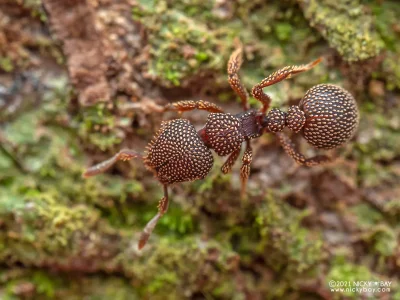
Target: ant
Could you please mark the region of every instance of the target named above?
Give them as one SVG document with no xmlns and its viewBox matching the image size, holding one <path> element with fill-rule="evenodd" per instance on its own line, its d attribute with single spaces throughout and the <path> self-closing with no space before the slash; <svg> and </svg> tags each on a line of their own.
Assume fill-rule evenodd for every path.
<svg viewBox="0 0 400 300">
<path fill-rule="evenodd" d="M 262 89 L 270 86 L 299 73 L 309 70 L 321 62 L 320 58 L 308 64 L 295 66 L 287 66 L 273 73 L 252 88 L 252 96 L 263 104 L 259 110 L 250 109 L 248 102 L 249 94 L 241 82 L 238 73 L 242 63 L 242 50 L 240 46 L 230 57 L 227 68 L 229 84 L 241 99 L 244 111 L 235 115 L 224 113 L 220 107 L 207 101 L 181 101 L 166 105 L 162 111 L 172 110 L 181 113 L 197 109 L 209 112 L 206 125 L 198 131 L 187 119 L 176 119 L 160 123 L 161 127 L 146 148 L 146 153 L 142 155 L 130 149 L 123 149 L 111 158 L 87 169 L 83 174 L 85 178 L 104 172 L 119 160 L 127 161 L 133 158 L 141 158 L 148 170 L 152 171 L 159 182 L 163 185 L 164 195 L 158 205 L 158 212 L 146 225 L 139 240 L 138 248 L 142 249 L 147 242 L 159 219 L 167 212 L 169 203 L 168 186 L 180 182 L 192 181 L 205 178 L 213 166 L 212 148 L 220 157 L 229 155 L 221 169 L 222 173 L 228 174 L 240 155 L 242 143 L 246 143 L 240 171 L 241 185 L 241 196 L 245 194 L 252 158 L 251 140 L 265 133 L 275 133 L 287 154 L 300 165 L 313 166 L 333 161 L 331 157 L 324 155 L 307 158 L 295 149 L 294 144 L 282 131 L 286 127 L 296 133 L 300 131 L 309 144 L 319 149 L 332 149 L 344 144 L 354 135 L 359 121 L 359 114 L 355 99 L 350 93 L 338 86 L 329 84 L 319 84 L 309 89 L 298 105 L 289 106 L 287 113 L 277 109 L 269 110 L 271 99 Z"/>
</svg>

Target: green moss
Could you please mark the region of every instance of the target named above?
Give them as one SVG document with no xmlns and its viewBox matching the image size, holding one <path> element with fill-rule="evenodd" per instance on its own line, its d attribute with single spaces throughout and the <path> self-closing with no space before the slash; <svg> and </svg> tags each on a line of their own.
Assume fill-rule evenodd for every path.
<svg viewBox="0 0 400 300">
<path fill-rule="evenodd" d="M 253 52 L 247 58 L 244 63 L 242 73 L 242 79 L 249 88 L 276 70 L 287 65 L 302 64 L 313 60 L 320 55 L 324 50 L 322 44 L 323 40 L 319 33 L 313 30 L 308 24 L 298 7 L 289 1 L 283 1 L 271 3 L 259 3 L 255 2 L 240 5 L 246 6 L 248 4 L 247 13 L 242 16 L 242 27 L 239 29 L 241 41 L 246 45 L 251 45 Z M 268 87 L 265 91 L 272 97 L 272 106 L 282 108 L 287 102 L 289 98 L 294 99 L 302 97 L 307 89 L 314 84 L 321 83 L 321 77 L 328 75 L 323 63 L 306 74 L 297 76 L 293 79 Z M 251 99 L 252 106 L 258 106 L 257 101 Z"/>
<path fill-rule="evenodd" d="M 400 298 L 400 289 L 399 288 L 395 289 L 395 290 L 393 294 L 393 298 L 391 299 L 399 300 Z"/>
<path fill-rule="evenodd" d="M 386 58 L 383 63 L 383 69 L 387 79 L 387 85 L 388 89 L 392 90 L 397 88 L 398 90 L 400 87 L 400 71 L 398 67 L 400 64 L 399 54 L 400 52 L 400 46 L 399 49 L 397 53 L 389 52 L 386 57 Z"/>
<path fill-rule="evenodd" d="M 62 281 L 58 278 L 53 276 L 51 276 L 47 273 L 42 271 L 36 271 L 32 276 L 32 282 L 35 284 L 36 288 L 36 292 L 37 294 L 45 296 L 49 298 L 53 298 L 55 295 L 57 288 L 60 288 L 61 284 Z"/>
<path fill-rule="evenodd" d="M 389 161 L 396 157 L 400 154 L 400 141 L 398 137 L 398 133 L 400 121 L 398 112 L 400 108 L 396 107 L 385 113 L 379 106 L 372 103 L 367 103 L 361 107 L 360 128 L 357 135 L 358 137 L 355 149 L 355 155 L 359 164 L 359 170 L 364 186 L 377 186 L 385 181 L 391 181 L 396 171 L 392 166 L 386 166 L 378 163 L 384 161 Z"/>
<path fill-rule="evenodd" d="M 376 19 L 376 24 L 378 32 L 385 44 L 385 47 L 387 51 L 383 65 L 383 72 L 380 76 L 384 77 L 386 82 L 387 88 L 392 90 L 396 88 L 400 88 L 400 70 L 398 67 L 400 63 L 400 46 L 399 37 L 400 35 L 397 29 L 398 20 L 400 15 L 400 9 L 396 1 L 386 1 L 380 4 L 376 3 L 371 3 L 372 11 Z"/>
<path fill-rule="evenodd" d="M 395 255 L 395 251 L 397 246 L 397 237 L 396 233 L 393 229 L 386 225 L 382 225 L 377 227 L 371 235 L 370 239 L 373 245 L 373 250 L 381 256 L 385 257 L 389 257 Z"/>
<path fill-rule="evenodd" d="M 343 57 L 347 61 L 355 61 L 364 60 L 378 55 L 382 50 L 384 45 L 377 33 L 374 21 L 371 15 L 367 13 L 367 8 L 360 4 L 360 0 L 350 0 L 352 1 L 343 0 L 339 1 L 335 0 L 328 0 L 323 2 L 315 0 L 306 1 L 300 0 L 299 2 L 303 5 L 305 17 L 310 20 L 310 24 L 318 29 L 331 46 L 335 48 Z"/>
<path fill-rule="evenodd" d="M 371 250 L 372 253 L 376 253 L 381 256 L 386 257 L 394 255 L 394 253 L 396 246 L 396 233 L 395 229 L 391 227 L 384 223 L 385 220 L 383 215 L 378 211 L 366 204 L 360 204 L 351 208 L 351 211 L 356 214 L 357 219 L 356 223 L 363 232 L 363 239 L 367 242 L 372 245 Z"/>
<path fill-rule="evenodd" d="M 351 263 L 348 260 L 345 256 L 336 256 L 332 262 L 332 266 L 325 280 L 325 286 L 330 287 L 329 282 L 333 280 L 333 281 L 338 282 L 346 282 L 350 283 L 364 281 L 376 281 L 380 278 L 376 275 L 371 273 L 369 269 L 366 266 L 358 265 Z M 359 293 L 344 290 L 346 291 L 340 292 L 336 292 L 337 294 L 335 295 L 338 299 L 343 296 L 349 297 L 352 299 L 359 299 Z"/>
<path fill-rule="evenodd" d="M 258 147 L 247 199 L 240 200 L 238 165 L 232 175 L 224 176 L 219 171 L 224 159 L 215 157 L 215 167 L 206 179 L 171 187 L 170 211 L 161 219 L 148 244 L 141 252 L 137 251 L 137 239 L 144 225 L 157 211 L 157 202 L 162 196 L 162 190 L 138 162 L 118 163 L 110 172 L 88 179 L 81 179 L 82 169 L 90 162 L 107 158 L 99 150 L 112 154 L 132 131 L 148 140 L 152 137 L 147 127 L 135 128 L 135 116 L 145 123 L 160 120 L 146 115 L 126 116 L 114 106 L 102 103 L 92 107 L 77 107 L 69 101 L 70 90 L 65 79 L 46 82 L 46 91 L 38 106 L 2 124 L 0 155 L 0 263 L 8 268 L 0 270 L 0 297 L 7 299 L 31 298 L 38 299 L 179 299 L 183 298 L 244 299 L 253 291 L 260 297 L 281 298 L 310 298 L 311 292 L 303 293 L 302 288 L 315 278 L 342 280 L 368 280 L 376 277 L 369 264 L 373 262 L 374 272 L 389 276 L 396 253 L 398 231 L 399 201 L 393 196 L 378 210 L 359 202 L 349 209 L 345 200 L 340 202 L 356 230 L 357 248 L 342 245 L 350 256 L 342 257 L 336 247 L 329 248 L 334 260 L 326 259 L 325 247 L 331 247 L 321 238 L 318 212 L 300 211 L 286 204 L 279 198 L 266 197 L 257 173 L 270 171 L 257 169 L 257 159 L 264 156 L 263 149 L 273 147 L 268 139 L 263 138 Z M 377 80 L 384 78 L 388 88 L 397 88 L 398 33 L 395 28 L 397 8 L 386 5 L 395 1 L 383 2 L 384 10 L 377 9 L 375 3 L 350 1 L 350 10 L 343 9 L 343 1 L 312 2 L 305 14 L 321 32 L 311 28 L 295 1 L 268 2 L 260 0 L 241 1 L 140 0 L 138 5 L 134 4 L 133 17 L 144 29 L 149 51 L 148 71 L 162 88 L 194 82 L 227 105 L 236 97 L 230 90 L 226 78 L 226 62 L 234 46 L 234 39 L 239 38 L 245 47 L 245 57 L 241 77 L 248 88 L 277 69 L 287 65 L 306 63 L 328 51 L 324 37 L 349 61 L 373 56 L 380 51 L 379 40 L 383 40 L 388 51 L 382 70 L 378 68 L 373 75 Z M 372 102 L 363 95 L 358 98 L 361 108 L 361 122 L 354 146 L 350 145 L 347 158 L 359 162 L 358 169 L 351 180 L 353 188 L 372 188 L 374 192 L 381 187 L 395 187 L 399 168 L 393 163 L 399 155 L 398 132 L 398 107 L 384 110 L 394 93 L 381 98 L 389 101 Z M 330 63 L 322 63 L 310 72 L 265 89 L 273 98 L 273 106 L 284 107 L 288 101 L 301 98 L 308 87 L 323 82 L 344 83 L 339 71 Z M 271 187 L 271 194 L 317 195 L 313 187 L 299 190 L 299 183 L 318 181 L 319 171 L 300 168 L 289 177 L 282 178 L 280 187 Z M 40 39 L 28 51 L 51 52 L 53 43 L 47 39 Z M 213 73 L 213 85 L 200 83 L 196 78 Z M 33 295 L 20 295 L 26 286 L 34 289 Z M 24 1 L 25 7 L 33 3 L 32 10 L 39 8 L 38 1 Z M 364 254 L 358 261 L 351 256 L 359 250 Z M 376 23 L 365 9 L 369 7 L 377 18 Z M 260 104 L 252 98 L 250 103 L 255 107 Z M 326 210 L 323 201 L 316 207 Z M 342 35 L 342 25 L 350 29 Z M 57 59 L 62 60 L 62 56 L 52 55 Z M 95 153 L 92 158 L 85 153 Z"/>
<path fill-rule="evenodd" d="M 384 208 L 385 213 L 390 216 L 392 216 L 395 220 L 399 220 L 400 218 L 400 199 L 398 195 L 391 199 L 385 203 Z"/>
<path fill-rule="evenodd" d="M 143 295 L 149 296 L 153 299 L 178 299 L 184 297 L 191 297 L 198 293 L 205 294 L 214 297 L 216 292 L 220 297 L 232 299 L 235 294 L 241 295 L 234 282 L 229 280 L 230 274 L 233 270 L 230 262 L 237 255 L 217 244 L 204 242 L 200 240 L 191 238 L 178 241 L 171 243 L 167 238 L 161 238 L 154 249 L 139 261 L 135 262 L 132 267 L 133 275 L 148 284 L 142 286 L 140 293 Z M 198 285 L 199 281 L 203 278 L 207 278 L 204 284 Z"/>
<path fill-rule="evenodd" d="M 12 60 L 8 57 L 6 56 L 4 57 L 0 56 L 0 70 L 4 70 L 5 72 L 9 72 L 13 71 L 14 67 Z"/>
<path fill-rule="evenodd" d="M 357 219 L 357 223 L 361 226 L 369 227 L 377 224 L 381 221 L 382 221 L 383 217 L 380 213 L 380 212 L 373 208 L 369 205 L 368 204 L 362 203 L 351 208 L 351 212 L 352 212 L 356 215 Z"/>
<path fill-rule="evenodd" d="M 77 121 L 79 124 L 79 135 L 90 143 L 98 147 L 104 151 L 111 148 L 112 149 L 114 145 L 120 144 L 122 140 L 118 136 L 115 131 L 116 129 L 116 117 L 114 113 L 108 108 L 106 103 L 98 103 L 98 104 L 88 107 L 82 110 L 82 114 L 78 116 Z"/>
<path fill-rule="evenodd" d="M 19 261 L 29 265 L 43 264 L 45 260 L 50 260 L 52 256 L 57 257 L 62 261 L 67 258 L 78 254 L 80 246 L 77 242 L 97 226 L 99 219 L 99 215 L 96 211 L 84 206 L 78 206 L 70 207 L 57 204 L 57 200 L 50 196 L 42 193 L 34 192 L 30 192 L 23 198 L 7 193 L 1 193 L 0 215 L 5 227 L 1 235 L 1 241 L 8 245 L 0 254 L 0 260 L 4 261 L 7 257 L 10 261 Z M 14 223 L 15 218 L 19 218 L 19 223 Z M 87 242 L 95 246 L 96 242 Z"/>
<path fill-rule="evenodd" d="M 91 205 L 99 208 L 103 216 L 108 218 L 111 223 L 117 226 L 131 226 L 135 220 L 130 216 L 133 209 L 130 201 L 126 201 L 132 196 L 136 198 L 143 190 L 143 185 L 137 181 L 109 175 L 100 176 L 95 179 L 83 180 L 81 176 L 85 163 L 79 141 L 79 128 L 78 118 L 72 120 L 67 113 L 67 95 L 62 94 L 69 90 L 62 86 L 63 80 L 47 84 L 55 89 L 45 96 L 41 105 L 34 110 L 28 111 L 4 127 L 3 134 L 11 145 L 16 144 L 20 146 L 15 150 L 5 143 L 0 152 L 0 182 L 7 192 L 5 196 L 7 199 L 7 193 L 23 199 L 29 194 L 41 193 L 51 200 L 63 205 L 80 204 Z M 98 118 L 89 118 L 88 123 L 102 122 L 108 124 L 113 123 L 106 120 L 106 122 L 99 112 Z M 151 200 L 155 196 L 149 196 L 154 189 L 148 189 L 148 196 Z M 57 120 L 68 120 L 68 123 L 58 123 Z"/>
<path fill-rule="evenodd" d="M 265 258 L 270 266 L 276 271 L 280 271 L 284 270 L 288 276 L 295 276 L 295 274 L 301 274 L 315 266 L 323 258 L 322 247 L 323 243 L 320 235 L 317 233 L 312 234 L 300 225 L 301 220 L 306 216 L 307 212 L 299 212 L 284 203 L 273 200 L 270 196 L 267 197 L 265 205 L 260 209 L 256 220 L 258 229 L 262 239 L 258 250 L 265 254 Z"/>
<path fill-rule="evenodd" d="M 143 3 L 140 6 L 133 9 L 133 15 L 134 19 L 140 21 L 146 28 L 148 33 L 152 59 L 149 65 L 149 74 L 158 79 L 167 86 L 176 86 L 181 85 L 183 80 L 196 73 L 221 67 L 223 62 L 219 53 L 221 52 L 221 44 L 217 40 L 225 36 L 211 30 L 203 21 L 213 18 L 210 12 L 214 1 L 200 1 L 196 4 L 191 2 L 183 1 L 174 4 L 172 8 L 166 1 L 158 0 L 151 6 Z M 201 18 L 192 19 L 193 14 L 198 14 L 200 11 L 203 14 Z"/>
<path fill-rule="evenodd" d="M 33 17 L 37 17 L 41 20 L 39 21 L 46 22 L 47 20 L 47 16 L 43 9 L 42 2 L 41 0 L 23 0 L 22 3 L 23 6 L 28 9 L 31 10 L 31 14 Z"/>
<path fill-rule="evenodd" d="M 41 270 L 30 270 L 26 268 L 17 268 L 0 269 L 0 288 L 2 299 L 8 300 L 27 299 L 41 299 L 45 300 L 52 299 L 60 299 L 79 300 L 83 298 L 90 299 L 106 300 L 111 298 L 118 300 L 132 300 L 139 299 L 135 289 L 130 282 L 116 276 L 109 275 L 73 276 L 57 272 L 45 272 Z"/>
<path fill-rule="evenodd" d="M 275 33 L 278 39 L 282 41 L 288 41 L 293 31 L 291 24 L 285 23 L 279 23 L 274 27 L 275 29 Z"/>
<path fill-rule="evenodd" d="M 232 10 L 238 12 L 238 16 L 225 16 L 218 12 L 226 10 L 215 0 L 197 1 L 175 1 L 173 5 L 163 0 L 156 0 L 151 6 L 145 1 L 133 8 L 133 18 L 138 21 L 145 27 L 149 37 L 151 59 L 148 65 L 148 73 L 164 85 L 170 87 L 174 85 L 185 85 L 193 78 L 199 75 L 214 73 L 218 83 L 227 85 L 225 69 L 228 58 L 235 46 L 234 39 L 239 38 L 246 45 L 253 45 L 250 61 L 245 61 L 243 68 L 243 80 L 246 85 L 251 86 L 279 67 L 295 62 L 304 63 L 305 55 L 311 61 L 317 54 L 305 53 L 308 44 L 322 39 L 309 28 L 306 21 L 297 8 L 289 3 L 267 4 L 256 1 L 239 4 L 232 4 Z M 281 85 L 279 89 L 283 97 L 287 98 L 287 92 Z M 297 34 L 292 34 L 295 28 Z M 304 93 L 303 89 L 298 93 Z"/>
</svg>

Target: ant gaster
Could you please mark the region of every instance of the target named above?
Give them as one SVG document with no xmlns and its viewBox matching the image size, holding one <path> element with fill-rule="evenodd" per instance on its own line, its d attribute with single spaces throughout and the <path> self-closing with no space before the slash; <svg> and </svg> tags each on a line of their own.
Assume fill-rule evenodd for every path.
<svg viewBox="0 0 400 300">
<path fill-rule="evenodd" d="M 221 169 L 224 174 L 229 173 L 240 154 L 242 144 L 246 143 L 240 171 L 242 196 L 244 195 L 252 161 L 252 151 L 250 140 L 270 132 L 275 133 L 287 154 L 301 165 L 313 166 L 332 161 L 329 156 L 323 155 L 307 158 L 296 150 L 292 142 L 282 131 L 286 127 L 295 132 L 301 132 L 304 138 L 315 148 L 326 149 L 335 148 L 347 142 L 353 135 L 357 127 L 359 118 L 356 102 L 350 93 L 338 86 L 325 84 L 317 85 L 309 89 L 298 105 L 290 106 L 287 113 L 275 108 L 268 112 L 271 99 L 262 89 L 299 73 L 309 70 L 321 62 L 320 58 L 308 64 L 296 66 L 287 66 L 275 72 L 253 87 L 252 96 L 263 104 L 259 110 L 253 110 L 249 108 L 248 100 L 249 96 L 238 75 L 242 60 L 242 49 L 238 48 L 230 57 L 227 68 L 229 84 L 240 98 L 245 111 L 235 115 L 224 113 L 220 107 L 207 101 L 181 101 L 166 105 L 163 110 L 172 110 L 182 112 L 198 109 L 210 112 L 205 126 L 197 132 L 192 124 L 187 119 L 178 119 L 162 122 L 161 127 L 148 145 L 146 153 L 142 155 L 130 149 L 123 149 L 111 158 L 86 170 L 82 176 L 89 177 L 104 172 L 119 160 L 129 160 L 133 158 L 142 158 L 146 168 L 152 171 L 164 189 L 164 197 L 159 201 L 158 212 L 146 225 L 141 235 L 138 246 L 140 250 L 144 247 L 159 219 L 167 212 L 169 202 L 168 186 L 178 182 L 192 181 L 205 178 L 213 166 L 213 158 L 210 148 L 220 156 L 229 155 Z"/>
</svg>

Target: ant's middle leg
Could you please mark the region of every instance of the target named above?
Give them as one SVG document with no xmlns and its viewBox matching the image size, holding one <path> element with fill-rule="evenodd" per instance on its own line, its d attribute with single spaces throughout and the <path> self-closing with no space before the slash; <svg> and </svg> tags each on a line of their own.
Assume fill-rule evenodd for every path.
<svg viewBox="0 0 400 300">
<path fill-rule="evenodd" d="M 252 150 L 250 143 L 250 141 L 246 141 L 246 149 L 243 155 L 242 160 L 242 164 L 240 172 L 241 182 L 241 198 L 243 199 L 245 195 L 247 186 L 247 182 L 250 174 L 250 165 L 253 159 Z"/>
<path fill-rule="evenodd" d="M 233 166 L 237 160 L 239 156 L 241 150 L 240 146 L 239 148 L 231 153 L 228 158 L 225 162 L 221 168 L 222 173 L 224 174 L 228 174 L 231 170 Z"/>
</svg>

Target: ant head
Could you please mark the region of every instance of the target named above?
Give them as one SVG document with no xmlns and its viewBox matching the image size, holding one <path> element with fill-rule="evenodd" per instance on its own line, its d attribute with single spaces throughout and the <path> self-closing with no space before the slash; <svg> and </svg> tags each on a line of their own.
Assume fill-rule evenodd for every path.
<svg viewBox="0 0 400 300">
<path fill-rule="evenodd" d="M 263 126 L 267 132 L 279 132 L 283 130 L 285 126 L 296 133 L 302 131 L 302 134 L 307 141 L 316 148 L 329 149 L 335 148 L 347 142 L 353 135 L 358 125 L 359 115 L 355 100 L 352 95 L 343 89 L 334 85 L 322 84 L 313 87 L 309 90 L 300 102 L 299 106 L 295 105 L 289 107 L 287 113 L 283 112 L 278 109 L 273 109 L 267 114 L 265 123 Z"/>
<path fill-rule="evenodd" d="M 355 99 L 350 93 L 338 86 L 327 84 L 320 84 L 309 89 L 298 106 L 306 113 L 307 121 L 303 129 L 303 136 L 310 144 L 317 148 L 326 149 L 333 149 L 347 142 L 353 136 L 359 121 L 359 114 Z"/>
</svg>

